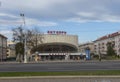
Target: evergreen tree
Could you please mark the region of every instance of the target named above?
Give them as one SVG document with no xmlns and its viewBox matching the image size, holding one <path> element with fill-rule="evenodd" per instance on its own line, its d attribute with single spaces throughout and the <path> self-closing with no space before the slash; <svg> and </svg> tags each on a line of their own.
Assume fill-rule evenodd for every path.
<svg viewBox="0 0 120 82">
<path fill-rule="evenodd" d="M 112 56 L 116 55 L 115 50 L 113 49 L 115 45 L 115 43 L 113 42 L 108 42 L 107 45 L 107 54 L 108 56 Z"/>
<path fill-rule="evenodd" d="M 24 54 L 24 44 L 20 42 L 19 42 L 15 45 L 16 57 L 17 59 L 16 60 L 20 62 L 22 62 Z"/>
</svg>

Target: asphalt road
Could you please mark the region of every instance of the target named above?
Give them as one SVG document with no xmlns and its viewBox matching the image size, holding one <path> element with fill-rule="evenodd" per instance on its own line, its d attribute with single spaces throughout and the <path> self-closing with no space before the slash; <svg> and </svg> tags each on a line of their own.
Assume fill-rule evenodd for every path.
<svg viewBox="0 0 120 82">
<path fill-rule="evenodd" d="M 28 64 L 20 63 L 0 63 L 0 72 L 36 72 L 51 71 L 74 71 L 89 70 L 120 70 L 120 61 L 100 61 L 102 62 L 94 61 L 89 61 L 91 62 L 87 61 L 83 61 L 85 62 L 47 62 L 31 63 L 26 63 Z"/>
</svg>

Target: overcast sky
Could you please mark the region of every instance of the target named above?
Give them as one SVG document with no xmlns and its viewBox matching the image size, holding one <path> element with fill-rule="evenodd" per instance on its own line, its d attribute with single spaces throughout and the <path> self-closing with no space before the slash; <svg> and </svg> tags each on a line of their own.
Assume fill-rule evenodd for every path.
<svg viewBox="0 0 120 82">
<path fill-rule="evenodd" d="M 24 13 L 25 15 L 26 27 L 24 28 L 33 28 L 35 27 L 39 29 L 43 32 L 45 33 L 49 30 L 58 31 L 65 31 L 68 33 L 66 34 L 78 35 L 79 37 L 79 42 L 82 43 L 84 42 L 96 40 L 98 38 L 104 35 L 115 32 L 120 30 L 120 0 L 0 0 L 1 4 L 0 9 L 0 33 L 3 34 L 9 38 L 7 39 L 11 39 L 12 34 L 11 29 L 14 28 L 18 27 L 20 26 L 22 22 L 22 18 L 20 17 L 20 13 Z"/>
</svg>

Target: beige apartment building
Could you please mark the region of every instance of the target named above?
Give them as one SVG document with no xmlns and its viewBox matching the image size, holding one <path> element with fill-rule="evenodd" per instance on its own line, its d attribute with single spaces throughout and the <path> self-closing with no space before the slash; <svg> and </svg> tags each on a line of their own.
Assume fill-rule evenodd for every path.
<svg viewBox="0 0 120 82">
<path fill-rule="evenodd" d="M 114 46 L 115 44 L 114 49 L 117 55 L 120 55 L 120 32 L 114 32 L 116 33 L 109 34 L 99 38 L 95 41 L 94 42 L 94 46 L 95 54 L 101 54 L 99 53 L 103 54 L 107 54 L 107 43 L 110 42 L 114 44 Z"/>
<path fill-rule="evenodd" d="M 6 54 L 7 48 L 7 38 L 4 36 L 0 34 L 0 61 L 2 61 L 6 60 L 7 56 L 7 52 Z"/>
<path fill-rule="evenodd" d="M 16 57 L 15 52 L 15 43 L 12 41 L 7 41 L 7 58 L 12 58 Z"/>
<path fill-rule="evenodd" d="M 94 53 L 94 43 L 92 42 L 85 42 L 87 43 L 80 44 L 78 50 L 79 48 L 79 52 L 85 52 L 85 51 L 88 47 L 90 49 L 90 53 Z"/>
</svg>

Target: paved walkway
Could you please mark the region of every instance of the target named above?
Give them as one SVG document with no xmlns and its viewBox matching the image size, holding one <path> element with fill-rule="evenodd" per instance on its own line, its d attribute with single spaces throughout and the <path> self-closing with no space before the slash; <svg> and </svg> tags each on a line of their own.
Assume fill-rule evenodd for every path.
<svg viewBox="0 0 120 82">
<path fill-rule="evenodd" d="M 0 77 L 0 82 L 120 82 L 120 76 L 35 76 L 31 77 L 29 76 L 27 77 Z"/>
</svg>

